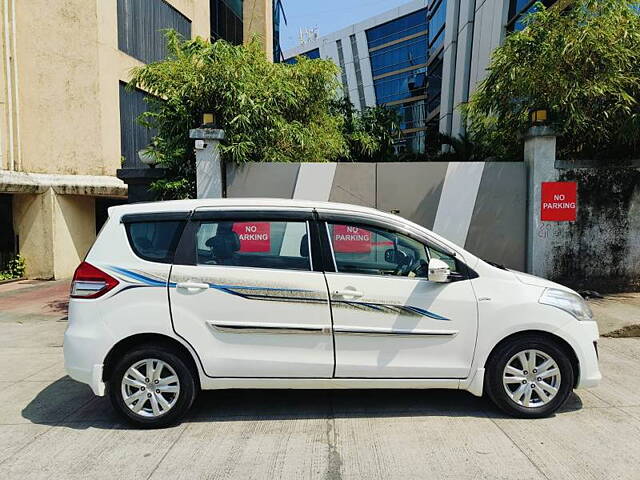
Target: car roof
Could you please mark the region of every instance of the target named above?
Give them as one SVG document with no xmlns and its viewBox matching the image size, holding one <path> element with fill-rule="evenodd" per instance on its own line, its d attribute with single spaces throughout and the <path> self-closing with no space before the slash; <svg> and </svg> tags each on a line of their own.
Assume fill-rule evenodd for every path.
<svg viewBox="0 0 640 480">
<path fill-rule="evenodd" d="M 122 205 L 109 208 L 110 215 L 123 215 L 135 213 L 151 213 L 185 211 L 191 211 L 196 209 L 219 208 L 247 208 L 310 209 L 341 211 L 352 213 L 358 213 L 396 217 L 395 216 L 373 208 L 350 204 L 331 202 L 296 199 L 264 198 L 227 198 L 223 199 L 197 199 L 162 201 Z"/>
</svg>

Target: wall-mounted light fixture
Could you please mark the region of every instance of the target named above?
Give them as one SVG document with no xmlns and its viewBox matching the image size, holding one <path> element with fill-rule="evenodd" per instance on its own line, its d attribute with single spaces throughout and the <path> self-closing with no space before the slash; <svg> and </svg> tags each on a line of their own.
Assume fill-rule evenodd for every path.
<svg viewBox="0 0 640 480">
<path fill-rule="evenodd" d="M 530 120 L 532 125 L 543 125 L 548 123 L 548 111 L 545 109 L 533 109 L 529 111 L 530 116 Z"/>
<path fill-rule="evenodd" d="M 202 118 L 202 127 L 207 128 L 215 128 L 214 123 L 215 125 L 215 117 L 213 113 L 203 113 Z"/>
</svg>

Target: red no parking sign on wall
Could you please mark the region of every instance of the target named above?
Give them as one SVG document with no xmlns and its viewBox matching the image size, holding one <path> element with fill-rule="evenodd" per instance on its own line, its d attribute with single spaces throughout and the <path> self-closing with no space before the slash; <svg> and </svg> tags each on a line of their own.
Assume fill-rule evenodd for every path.
<svg viewBox="0 0 640 480">
<path fill-rule="evenodd" d="M 577 182 L 543 182 L 541 192 L 541 221 L 554 221 L 558 222 L 567 221 L 575 221 L 577 209 Z"/>
</svg>

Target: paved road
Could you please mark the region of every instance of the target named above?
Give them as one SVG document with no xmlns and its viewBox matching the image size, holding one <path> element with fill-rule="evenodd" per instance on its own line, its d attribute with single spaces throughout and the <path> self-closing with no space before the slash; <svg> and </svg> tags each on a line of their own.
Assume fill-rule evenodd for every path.
<svg viewBox="0 0 640 480">
<path fill-rule="evenodd" d="M 125 478 L 180 479 L 206 478 L 221 479 L 320 478 L 324 479 L 437 478 L 576 479 L 640 478 L 640 374 L 640 339 L 601 339 L 601 359 L 605 380 L 596 390 L 575 392 L 566 408 L 551 419 L 528 421 L 505 418 L 486 402 L 464 392 L 395 390 L 391 391 L 245 391 L 208 392 L 201 395 L 187 421 L 177 427 L 156 431 L 136 431 L 119 422 L 105 399 L 93 397 L 88 388 L 69 379 L 63 371 L 61 342 L 65 324 L 64 302 L 54 298 L 67 287 L 63 284 L 33 284 L 10 293 L 0 288 L 0 382 L 0 478 L 109 479 Z M 38 303 L 36 290 L 47 294 L 51 300 Z"/>
</svg>

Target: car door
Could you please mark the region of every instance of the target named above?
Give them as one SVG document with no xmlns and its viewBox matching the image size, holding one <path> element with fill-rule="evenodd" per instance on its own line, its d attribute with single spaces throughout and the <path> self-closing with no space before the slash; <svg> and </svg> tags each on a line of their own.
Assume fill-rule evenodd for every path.
<svg viewBox="0 0 640 480">
<path fill-rule="evenodd" d="M 309 236 L 311 212 L 209 211 L 196 211 L 185 229 L 171 272 L 169 293 L 174 330 L 195 348 L 208 377 L 331 377 L 334 365 L 330 310 L 325 279 L 321 271 L 314 271 Z"/>
<path fill-rule="evenodd" d="M 477 302 L 464 265 L 459 258 L 406 234 L 364 223 L 337 220 L 325 223 L 325 232 L 335 264 L 335 272 L 327 272 L 326 277 L 331 299 L 334 328 L 336 356 L 335 377 L 396 378 L 464 378 L 468 376 L 473 356 L 477 330 Z M 450 283 L 435 283 L 428 280 L 428 264 L 430 256 L 436 256 L 451 265 L 452 271 Z"/>
</svg>

